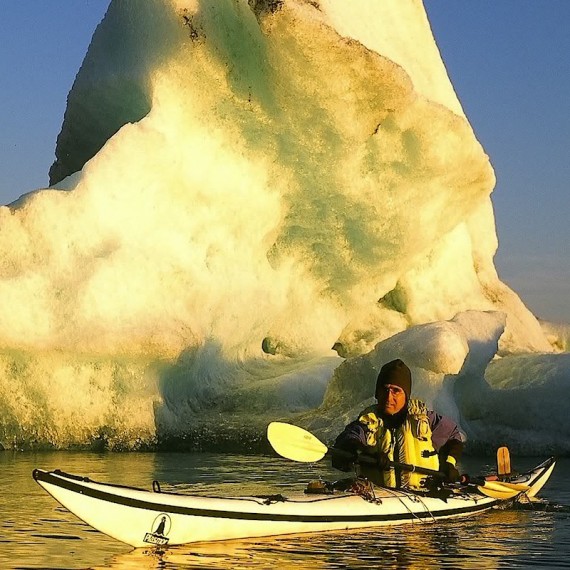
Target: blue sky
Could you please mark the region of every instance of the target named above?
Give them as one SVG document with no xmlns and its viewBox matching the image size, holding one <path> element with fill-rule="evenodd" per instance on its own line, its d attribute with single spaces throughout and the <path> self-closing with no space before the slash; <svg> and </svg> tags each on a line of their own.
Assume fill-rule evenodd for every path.
<svg viewBox="0 0 570 570">
<path fill-rule="evenodd" d="M 4 204 L 35 188 L 47 186 L 49 169 L 55 158 L 55 142 L 61 127 L 68 93 L 87 50 L 94 30 L 103 17 L 109 4 L 109 0 L 0 0 L 0 75 L 1 79 L 0 102 L 0 203 Z"/>
<path fill-rule="evenodd" d="M 495 209 L 499 248 L 495 261 L 500 277 L 515 289 L 537 316 L 556 321 L 570 322 L 570 110 L 570 0 L 426 0 L 425 5 L 438 45 L 452 82 L 478 138 L 483 145 L 495 169 L 497 184 L 492 198 Z"/>
<path fill-rule="evenodd" d="M 537 316 L 551 320 L 570 322 L 570 155 L 570 32 L 570 0 L 424 0 L 439 48 L 458 96 L 477 135 L 491 159 L 498 181 L 493 197 L 500 245 L 495 261 L 501 278 L 517 291 Z M 25 192 L 47 185 L 49 168 L 54 159 L 55 142 L 61 126 L 68 92 L 85 54 L 95 28 L 105 13 L 110 0 L 0 0 L 0 74 L 2 81 L 0 106 L 0 204 L 9 203 Z"/>
</svg>

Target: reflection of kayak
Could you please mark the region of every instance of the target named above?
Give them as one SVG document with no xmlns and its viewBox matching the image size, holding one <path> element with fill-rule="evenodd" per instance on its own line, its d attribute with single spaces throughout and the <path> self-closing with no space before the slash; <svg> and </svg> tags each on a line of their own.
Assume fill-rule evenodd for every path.
<svg viewBox="0 0 570 570">
<path fill-rule="evenodd" d="M 210 541 L 370 527 L 407 523 L 430 522 L 440 519 L 468 516 L 507 503 L 502 500 L 484 495 L 471 486 L 468 492 L 459 488 L 432 495 L 378 488 L 374 488 L 374 496 L 342 492 L 327 494 L 305 494 L 286 498 L 281 496 L 219 497 L 193 496 L 166 492 L 152 491 L 96 482 L 84 477 L 66 474 L 58 470 L 49 472 L 37 469 L 33 473 L 34 479 L 63 506 L 94 528 L 132 546 L 139 547 L 151 544 L 170 545 Z M 509 481 L 528 485 L 530 489 L 515 498 L 534 497 L 551 475 L 556 461 L 551 458 L 530 471 Z"/>
</svg>

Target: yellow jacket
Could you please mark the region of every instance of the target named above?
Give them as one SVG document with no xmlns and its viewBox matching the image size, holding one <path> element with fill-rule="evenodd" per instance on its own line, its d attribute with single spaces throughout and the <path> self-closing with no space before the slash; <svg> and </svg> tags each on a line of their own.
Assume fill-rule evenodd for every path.
<svg viewBox="0 0 570 570">
<path fill-rule="evenodd" d="M 373 405 L 360 412 L 358 422 L 365 429 L 366 443 L 364 453 L 373 457 L 379 454 L 386 454 L 390 461 L 410 464 L 434 470 L 439 470 L 439 462 L 437 453 L 432 444 L 432 434 L 426 405 L 419 400 L 411 399 L 408 404 L 408 410 L 406 418 L 400 426 L 391 429 L 385 426 L 377 405 Z M 361 475 L 366 477 L 376 484 L 394 488 L 398 487 L 414 489 L 426 488 L 421 484 L 427 476 L 414 472 L 408 472 L 392 468 L 381 472 L 377 466 L 361 464 Z"/>
</svg>

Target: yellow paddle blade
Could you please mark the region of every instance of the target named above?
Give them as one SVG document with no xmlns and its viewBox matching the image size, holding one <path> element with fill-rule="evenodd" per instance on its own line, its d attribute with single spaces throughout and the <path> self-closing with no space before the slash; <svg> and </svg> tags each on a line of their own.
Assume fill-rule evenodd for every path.
<svg viewBox="0 0 570 570">
<path fill-rule="evenodd" d="M 506 500 L 511 499 L 517 496 L 521 492 L 513 489 L 508 489 L 500 490 L 488 488 L 487 486 L 478 486 L 478 490 L 483 494 L 490 497 L 501 500 Z"/>
<path fill-rule="evenodd" d="M 508 448 L 504 446 L 497 449 L 497 469 L 498 475 L 508 475 L 511 473 L 510 454 Z"/>
<path fill-rule="evenodd" d="M 518 492 L 525 492 L 530 490 L 530 487 L 528 485 L 519 483 L 513 483 L 494 481 L 485 481 L 484 485 L 486 488 L 498 490 L 498 491 L 505 490 L 512 490 Z"/>
<path fill-rule="evenodd" d="M 483 485 L 478 486 L 478 490 L 482 493 L 490 497 L 503 500 L 507 500 L 515 497 L 520 494 L 530 490 L 530 486 L 523 484 L 511 483 L 492 481 L 485 481 Z"/>
<path fill-rule="evenodd" d="M 288 459 L 301 462 L 314 462 L 318 461 L 324 457 L 328 450 L 326 446 L 311 433 L 299 427 L 290 424 L 279 422 L 272 422 L 268 425 L 267 432 L 267 437 L 274 450 L 280 455 Z"/>
</svg>

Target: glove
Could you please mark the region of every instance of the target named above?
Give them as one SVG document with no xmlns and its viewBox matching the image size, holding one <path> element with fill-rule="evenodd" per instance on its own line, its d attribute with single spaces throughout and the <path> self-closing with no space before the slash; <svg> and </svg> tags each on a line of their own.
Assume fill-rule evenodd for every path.
<svg viewBox="0 0 570 570">
<path fill-rule="evenodd" d="M 344 430 L 336 439 L 333 448 L 339 451 L 332 455 L 332 466 L 337 469 L 347 472 L 353 469 L 355 464 L 358 460 L 359 452 L 365 449 L 366 445 L 366 435 L 364 427 L 356 421 L 346 426 Z"/>
<path fill-rule="evenodd" d="M 356 450 L 340 450 L 339 449 L 340 453 L 336 453 L 332 455 L 332 466 L 337 469 L 346 472 L 350 471 L 354 468 L 354 464 L 358 459 L 358 454 Z"/>
<path fill-rule="evenodd" d="M 451 462 L 446 462 L 441 465 L 440 470 L 445 476 L 444 481 L 449 483 L 456 482 L 460 481 L 460 475 L 458 471 L 455 466 Z"/>
<path fill-rule="evenodd" d="M 377 465 L 380 470 L 383 471 L 390 469 L 390 460 L 387 454 L 382 452 L 379 452 L 377 456 Z"/>
</svg>

